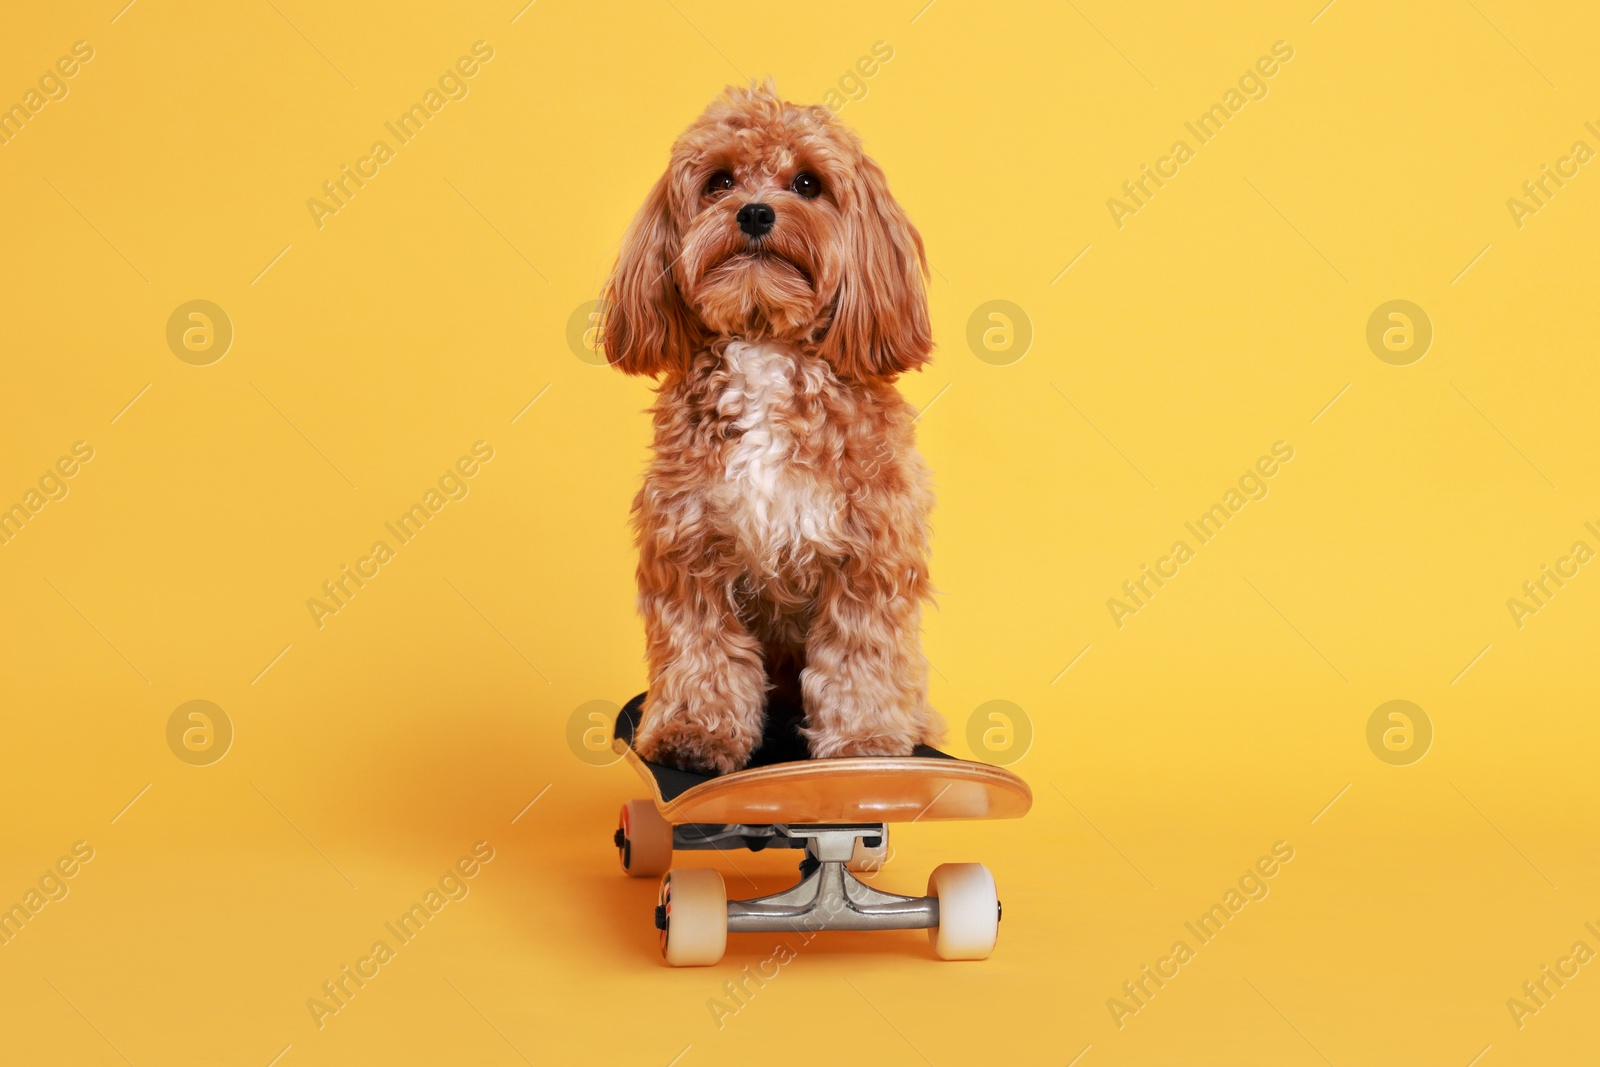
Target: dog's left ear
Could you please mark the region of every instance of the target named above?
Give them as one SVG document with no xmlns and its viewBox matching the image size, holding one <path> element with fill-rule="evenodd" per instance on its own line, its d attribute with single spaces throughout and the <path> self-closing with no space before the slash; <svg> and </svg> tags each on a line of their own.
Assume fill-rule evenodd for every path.
<svg viewBox="0 0 1600 1067">
<path fill-rule="evenodd" d="M 921 237 L 890 193 L 884 172 L 871 159 L 864 157 L 857 171 L 857 188 L 845 212 L 845 254 L 849 262 L 844 266 L 829 325 L 823 338 L 822 355 L 846 378 L 891 377 L 925 364 L 933 348 L 924 281 L 928 270 Z"/>
<path fill-rule="evenodd" d="M 673 221 L 670 199 L 670 171 L 659 179 L 627 231 L 615 266 L 606 286 L 603 304 L 602 341 L 608 362 L 626 373 L 652 376 L 688 366 L 695 340 L 694 317 L 678 292 L 673 276 L 673 265 L 680 252 L 680 238 Z"/>
</svg>

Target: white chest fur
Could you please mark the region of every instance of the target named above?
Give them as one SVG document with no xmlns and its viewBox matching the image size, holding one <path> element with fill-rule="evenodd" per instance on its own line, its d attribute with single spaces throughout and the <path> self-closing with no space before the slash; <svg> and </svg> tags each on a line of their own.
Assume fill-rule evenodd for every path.
<svg viewBox="0 0 1600 1067">
<path fill-rule="evenodd" d="M 718 399 L 718 412 L 731 420 L 736 434 L 724 452 L 724 479 L 717 495 L 737 540 L 755 571 L 772 577 L 779 573 L 785 560 L 801 560 L 834 541 L 842 500 L 835 489 L 799 460 L 804 421 L 798 398 L 807 386 L 806 376 L 820 373 L 783 345 L 734 341 L 723 353 L 730 380 Z"/>
</svg>

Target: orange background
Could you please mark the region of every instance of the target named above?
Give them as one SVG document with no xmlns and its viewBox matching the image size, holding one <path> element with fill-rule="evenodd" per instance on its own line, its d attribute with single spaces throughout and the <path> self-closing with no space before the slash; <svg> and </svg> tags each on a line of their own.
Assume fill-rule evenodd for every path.
<svg viewBox="0 0 1600 1067">
<path fill-rule="evenodd" d="M 1600 126 L 1594 15 L 1563 6 L 1466 3 L 1192 6 L 704 3 L 192 4 L 112 0 L 19 8 L 0 39 L 0 104 L 19 101 L 81 40 L 94 51 L 0 150 L 6 390 L 0 393 L 0 505 L 21 503 L 77 441 L 94 451 L 0 550 L 5 619 L 0 903 L 19 902 L 78 841 L 94 851 L 0 950 L 6 1061 L 73 1063 L 774 1063 L 1381 1064 L 1552 1064 L 1593 1058 L 1600 973 L 1588 964 L 1519 1028 L 1506 1002 L 1600 927 L 1594 658 L 1600 577 L 1591 561 L 1518 627 L 1506 602 L 1600 526 L 1594 290 L 1600 181 L 1589 162 L 1520 220 L 1507 204 Z M 940 861 L 988 863 L 1006 907 L 998 951 L 984 964 L 938 963 L 920 932 L 824 936 L 803 946 L 719 1028 L 710 1002 L 784 939 L 736 935 L 720 967 L 678 973 L 662 967 L 649 917 L 655 885 L 622 877 L 609 842 L 617 806 L 640 786 L 584 746 L 588 702 L 621 703 L 644 686 L 626 512 L 646 453 L 648 387 L 595 364 L 583 318 L 673 137 L 725 83 L 771 74 L 793 100 L 841 102 L 928 243 L 937 356 L 903 383 L 939 493 L 926 646 L 954 754 L 1008 762 L 1036 792 L 1024 821 L 899 827 L 880 886 L 915 893 Z M 1280 440 L 1295 456 L 1120 629 L 1107 605 Z M 1119 1019 L 1109 1004 L 1281 840 L 1295 855 L 1137 1014 Z M 481 440 L 494 456 L 320 628 L 307 606 Z M 1294 55 L 1119 228 L 1108 205 L 1282 40 Z M 494 53 L 320 228 L 308 205 L 481 40 Z M 433 889 L 447 901 L 320 1029 L 306 1004 Z M 1433 328 L 1427 351 L 1369 348 L 1368 319 L 1392 300 L 1412 301 Z M 219 307 L 234 334 L 224 354 L 169 345 L 168 320 L 194 299 Z M 716 859 L 735 895 L 784 885 L 792 856 Z M 1393 699 L 1416 705 L 1408 738 L 1368 744 L 1368 719 Z M 494 852 L 452 901 L 439 879 L 480 841 Z M 978 745 L 997 699 L 1029 749 Z M 197 699 L 221 709 L 186 749 L 180 706 Z"/>
</svg>

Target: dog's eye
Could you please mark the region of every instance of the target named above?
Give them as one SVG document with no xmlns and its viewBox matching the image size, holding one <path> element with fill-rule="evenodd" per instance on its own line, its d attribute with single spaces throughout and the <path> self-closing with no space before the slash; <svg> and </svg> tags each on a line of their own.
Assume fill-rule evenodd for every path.
<svg viewBox="0 0 1600 1067">
<path fill-rule="evenodd" d="M 822 192 L 822 184 L 819 178 L 809 172 L 801 172 L 795 176 L 791 184 L 791 189 L 796 193 L 804 198 L 811 199 L 820 196 Z"/>
<path fill-rule="evenodd" d="M 716 171 L 708 180 L 705 191 L 707 195 L 711 195 L 734 188 L 735 182 L 733 176 L 728 171 Z"/>
</svg>

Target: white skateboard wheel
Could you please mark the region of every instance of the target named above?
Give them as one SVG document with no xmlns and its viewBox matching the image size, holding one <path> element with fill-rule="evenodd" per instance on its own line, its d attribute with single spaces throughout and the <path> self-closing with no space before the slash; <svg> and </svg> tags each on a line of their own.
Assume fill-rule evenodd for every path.
<svg viewBox="0 0 1600 1067">
<path fill-rule="evenodd" d="M 631 800 L 622 805 L 619 820 L 619 836 L 617 842 L 620 860 L 625 872 L 633 877 L 653 877 L 662 875 L 671 865 L 673 853 L 673 827 L 660 814 L 653 802 L 646 800 Z"/>
<path fill-rule="evenodd" d="M 928 895 L 936 897 L 939 903 L 940 921 L 938 927 L 929 929 L 929 938 L 936 955 L 945 960 L 980 960 L 989 956 L 997 942 L 999 907 L 995 883 L 991 872 L 979 863 L 952 863 L 940 865 L 929 876 Z"/>
<path fill-rule="evenodd" d="M 846 865 L 849 871 L 863 873 L 877 873 L 887 861 L 889 853 L 887 827 L 885 827 L 878 846 L 874 848 L 867 848 L 860 837 L 855 841 L 851 857 Z"/>
<path fill-rule="evenodd" d="M 658 921 L 662 953 L 668 964 L 677 967 L 714 965 L 723 957 L 726 948 L 727 926 L 727 900 L 724 882 L 719 872 L 706 868 L 675 868 L 667 872 L 660 884 Z"/>
</svg>

